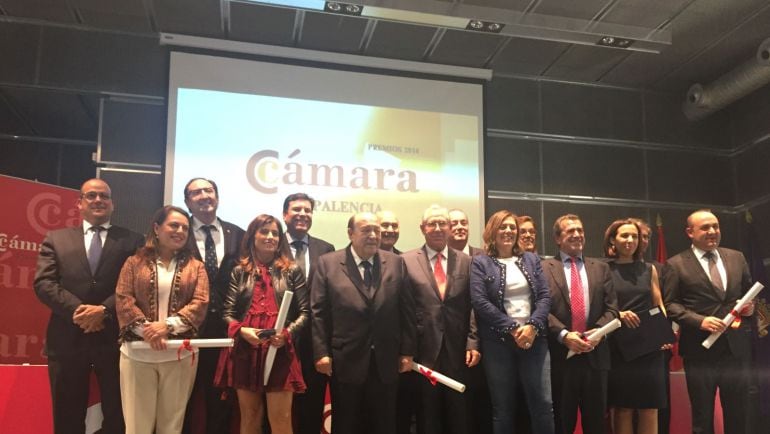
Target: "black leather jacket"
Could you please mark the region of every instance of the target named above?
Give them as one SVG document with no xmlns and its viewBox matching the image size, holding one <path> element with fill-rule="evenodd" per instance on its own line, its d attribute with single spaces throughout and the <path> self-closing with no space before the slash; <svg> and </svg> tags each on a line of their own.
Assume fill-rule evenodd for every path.
<svg viewBox="0 0 770 434">
<path fill-rule="evenodd" d="M 271 267 L 269 269 L 276 298 L 276 305 L 280 307 L 285 291 L 289 290 L 294 293 L 286 321 L 286 327 L 292 338 L 296 340 L 298 332 L 309 324 L 310 320 L 309 295 L 304 274 L 298 266 L 294 265 L 280 272 Z M 242 321 L 252 302 L 254 283 L 254 275 L 244 272 L 241 266 L 236 266 L 232 272 L 229 287 L 225 295 L 223 309 L 223 319 L 228 324 L 234 321 Z"/>
</svg>

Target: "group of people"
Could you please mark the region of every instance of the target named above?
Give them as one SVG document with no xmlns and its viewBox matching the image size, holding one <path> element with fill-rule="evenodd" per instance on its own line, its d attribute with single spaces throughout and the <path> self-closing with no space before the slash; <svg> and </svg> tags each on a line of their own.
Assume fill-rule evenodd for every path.
<svg viewBox="0 0 770 434">
<path fill-rule="evenodd" d="M 613 433 L 658 433 L 658 410 L 667 406 L 667 375 L 664 352 L 669 346 L 627 360 L 614 338 L 596 338 L 593 331 L 619 318 L 625 328 L 640 328 L 645 314 L 657 309 L 679 324 L 694 432 L 713 432 L 714 395 L 719 387 L 727 433 L 744 433 L 751 348 L 748 321 L 731 328 L 720 320 L 751 285 L 748 267 L 741 253 L 720 247 L 720 225 L 713 213 L 702 209 L 688 216 L 686 231 L 693 245 L 663 265 L 643 260 L 651 229 L 640 219 L 615 220 L 605 231 L 602 259 L 584 257 L 585 234 L 580 216 L 567 214 L 556 219 L 552 232 L 558 254 L 548 259 L 538 255 L 534 219 L 501 209 L 486 222 L 481 249 L 468 245 L 469 220 L 463 211 L 432 205 L 423 212 L 419 227 L 425 243 L 410 251 L 396 250 L 401 223 L 393 212 L 354 214 L 347 223 L 349 245 L 342 249 L 310 235 L 315 201 L 305 193 L 290 194 L 284 201 L 282 219 L 262 213 L 245 230 L 218 218 L 219 192 L 215 181 L 195 177 L 184 186 L 185 209 L 169 205 L 157 210 L 144 237 L 110 223 L 114 205 L 108 184 L 98 178 L 84 182 L 78 203 L 83 225 L 50 232 L 41 246 L 34 286 L 37 295 L 51 310 L 46 343 L 56 433 L 84 433 L 89 373 L 96 373 L 101 393 L 104 433 L 188 433 L 203 419 L 208 433 L 229 433 L 237 404 L 241 432 L 320 434 L 327 384 L 331 393 L 333 434 L 409 433 L 414 423 L 419 434 L 483 432 L 488 423 L 493 434 L 510 434 L 523 425 L 516 408 L 526 408 L 529 433 L 573 433 L 580 413 L 584 433 L 606 433 L 606 412 L 611 407 Z M 232 348 L 168 348 L 169 339 L 233 337 Z M 434 383 L 431 372 L 439 372 L 470 386 L 465 395 Z M 292 293 L 284 327 L 277 327 L 277 313 L 287 294 Z M 711 332 L 725 333 L 708 351 L 699 344 Z M 264 370 L 270 348 L 276 355 L 271 370 Z M 753 304 L 739 314 L 753 315 Z M 204 407 L 204 418 L 192 408 Z"/>
</svg>

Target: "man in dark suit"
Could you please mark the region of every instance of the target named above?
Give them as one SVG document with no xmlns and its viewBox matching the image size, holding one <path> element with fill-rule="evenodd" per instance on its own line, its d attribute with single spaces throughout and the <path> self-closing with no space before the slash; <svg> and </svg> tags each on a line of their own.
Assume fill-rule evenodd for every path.
<svg viewBox="0 0 770 434">
<path fill-rule="evenodd" d="M 311 305 L 315 366 L 318 372 L 331 377 L 332 407 L 332 431 L 336 434 L 358 434 L 366 432 L 394 434 L 399 372 L 410 371 L 415 348 L 415 306 L 403 258 L 392 253 L 379 250 L 380 236 L 379 222 L 373 213 L 358 213 L 348 221 L 349 247 L 320 257 L 313 279 Z"/>
<path fill-rule="evenodd" d="M 217 218 L 219 200 L 217 184 L 212 180 L 201 178 L 192 178 L 184 187 L 185 203 L 192 215 L 188 239 L 188 246 L 196 258 L 204 262 L 210 283 L 209 302 L 206 320 L 198 334 L 202 338 L 227 338 L 227 328 L 222 317 L 224 295 L 228 288 L 231 270 L 238 262 L 244 230 L 233 224 Z M 183 432 L 192 434 L 197 414 L 195 403 L 202 398 L 205 405 L 205 433 L 218 434 L 228 431 L 232 414 L 232 402 L 222 398 L 222 389 L 212 386 L 220 352 L 219 348 L 202 348 L 199 353 L 200 359 L 193 389 L 186 414 Z"/>
<path fill-rule="evenodd" d="M 734 329 L 720 320 L 734 307 L 736 302 L 751 286 L 751 278 L 744 255 L 737 251 L 719 247 L 721 233 L 717 217 L 708 210 L 699 210 L 688 216 L 686 232 L 692 243 L 692 247 L 669 259 L 664 276 L 664 298 L 669 317 L 680 325 L 679 352 L 683 358 L 687 385 L 691 404 L 693 433 L 713 433 L 714 404 L 716 389 L 719 388 L 724 418 L 724 433 L 749 433 L 746 423 L 746 414 L 749 380 L 748 372 L 751 359 L 751 338 L 750 321 L 742 321 L 740 327 Z M 712 332 L 725 332 L 709 349 L 704 348 L 701 344 Z M 740 313 L 745 316 L 753 315 L 753 303 Z"/>
<path fill-rule="evenodd" d="M 448 212 L 450 224 L 450 236 L 448 240 L 449 247 L 462 252 L 470 256 L 473 256 L 484 253 L 483 249 L 473 247 L 468 244 L 469 226 L 467 215 L 463 210 L 457 209 L 452 209 Z"/>
<path fill-rule="evenodd" d="M 311 228 L 315 201 L 305 193 L 295 193 L 286 197 L 283 204 L 283 217 L 286 228 L 285 234 L 287 242 L 283 253 L 296 262 L 304 272 L 310 293 L 313 292 L 312 277 L 320 256 L 334 251 L 334 245 L 308 234 Z M 296 395 L 293 403 L 295 424 L 298 434 L 318 434 L 321 430 L 325 396 L 328 380 L 327 376 L 319 374 L 314 368 L 313 347 L 311 337 L 311 327 L 307 327 L 302 330 L 297 343 L 303 376 L 307 389 L 304 393 Z"/>
<path fill-rule="evenodd" d="M 403 254 L 415 300 L 418 322 L 417 349 L 416 360 L 429 368 L 462 382 L 466 382 L 468 368 L 478 364 L 480 357 L 475 321 L 472 320 L 472 309 L 470 299 L 470 256 L 448 247 L 447 240 L 450 235 L 448 209 L 433 205 L 424 212 L 420 228 L 426 241 L 422 247 Z M 465 395 L 443 386 L 434 386 L 426 379 L 418 378 L 420 404 L 418 414 L 418 434 L 439 434 L 444 433 L 463 434 L 471 431 L 468 419 Z"/>
<path fill-rule="evenodd" d="M 385 210 L 377 213 L 377 218 L 379 219 L 381 228 L 381 243 L 380 248 L 381 250 L 390 251 L 399 255 L 403 252 L 394 247 L 399 238 L 400 232 L 400 225 L 399 220 L 395 213 L 391 211 Z"/>
<path fill-rule="evenodd" d="M 583 433 L 601 433 L 605 431 L 604 419 L 607 399 L 607 378 L 610 367 L 610 355 L 608 345 L 604 340 L 598 341 L 585 336 L 618 317 L 617 297 L 614 290 L 608 265 L 604 261 L 583 257 L 583 251 L 585 240 L 582 222 L 577 215 L 568 214 L 558 218 L 554 225 L 554 237 L 559 249 L 559 255 L 542 263 L 551 293 L 552 305 L 549 320 L 549 348 L 551 356 L 553 398 L 556 433 L 572 433 L 575 429 L 578 408 L 580 409 Z M 577 353 L 574 357 L 567 359 L 569 349 Z"/>
<path fill-rule="evenodd" d="M 106 434 L 121 433 L 125 431 L 120 398 L 118 363 L 119 358 L 118 329 L 115 313 L 115 286 L 124 261 L 143 244 L 143 237 L 122 227 L 110 225 L 110 219 L 114 209 L 110 188 L 107 183 L 99 179 L 91 179 L 82 185 L 77 206 L 83 219 L 81 226 L 49 232 L 42 244 L 38 260 L 34 286 L 37 297 L 52 310 L 47 331 L 46 350 L 53 406 L 54 432 L 65 434 L 84 433 L 88 396 L 90 371 L 94 371 L 99 383 L 103 416 L 102 431 Z"/>
</svg>

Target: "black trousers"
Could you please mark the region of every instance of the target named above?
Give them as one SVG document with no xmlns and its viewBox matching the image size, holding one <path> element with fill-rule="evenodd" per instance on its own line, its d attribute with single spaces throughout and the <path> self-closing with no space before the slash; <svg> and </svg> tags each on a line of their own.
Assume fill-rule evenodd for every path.
<svg viewBox="0 0 770 434">
<path fill-rule="evenodd" d="M 398 389 L 398 381 L 387 383 L 381 381 L 378 372 L 374 355 L 372 355 L 366 380 L 362 384 L 341 383 L 333 374 L 331 380 L 332 406 L 332 433 L 337 434 L 396 434 L 396 404 Z"/>
<path fill-rule="evenodd" d="M 591 368 L 587 355 L 579 355 L 569 359 L 552 364 L 552 388 L 556 433 L 573 434 L 576 425 L 578 408 L 581 413 L 581 424 L 583 433 L 600 434 L 605 432 L 605 417 L 607 402 L 607 395 L 608 371 Z"/>
<path fill-rule="evenodd" d="M 71 354 L 49 356 L 48 368 L 53 408 L 54 434 L 85 433 L 85 420 L 88 402 L 90 374 L 93 370 L 98 381 L 101 397 L 101 406 L 103 415 L 102 434 L 123 434 L 125 430 L 120 394 L 119 369 L 119 351 L 117 346 L 91 348 Z"/>
<path fill-rule="evenodd" d="M 427 378 L 420 378 L 420 410 L 418 414 L 418 434 L 465 434 L 469 432 L 467 405 L 464 393 L 459 393 L 441 384 L 432 385 Z M 434 369 L 463 383 L 467 382 L 466 369 L 457 370 L 451 369 L 445 347 L 442 346 Z"/>
<path fill-rule="evenodd" d="M 325 395 L 329 377 L 316 371 L 312 351 L 312 343 L 309 332 L 304 332 L 298 343 L 298 351 L 304 380 L 307 390 L 303 393 L 294 395 L 293 408 L 295 432 L 299 434 L 317 434 L 321 432 Z"/>
</svg>

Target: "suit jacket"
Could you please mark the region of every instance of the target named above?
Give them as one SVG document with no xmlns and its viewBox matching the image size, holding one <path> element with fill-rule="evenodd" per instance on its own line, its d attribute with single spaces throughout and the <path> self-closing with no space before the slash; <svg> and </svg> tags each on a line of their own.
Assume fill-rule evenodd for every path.
<svg viewBox="0 0 770 434">
<path fill-rule="evenodd" d="M 519 324 L 507 314 L 504 305 L 505 278 L 503 272 L 504 266 L 495 259 L 486 255 L 478 255 L 473 258 L 471 272 L 471 297 L 480 329 L 481 340 L 490 339 L 500 339 L 507 340 L 512 339 L 510 332 L 515 328 L 524 324 Z M 528 323 L 533 325 L 537 330 L 539 336 L 545 337 L 547 333 L 548 318 L 551 307 L 551 295 L 538 257 L 531 253 L 525 253 L 515 262 L 526 278 L 531 290 L 531 314 Z"/>
<path fill-rule="evenodd" d="M 308 251 L 306 254 L 310 254 L 309 267 L 307 271 L 307 281 L 312 282 L 313 273 L 317 266 L 320 256 L 334 251 L 335 249 L 333 245 L 321 239 L 312 236 L 308 234 Z M 296 260 L 293 256 L 287 238 L 287 243 L 285 243 L 282 253 L 293 260 Z"/>
<path fill-rule="evenodd" d="M 221 261 L 216 275 L 210 283 L 208 311 L 205 322 L 200 331 L 200 336 L 206 338 L 225 338 L 227 327 L 222 318 L 223 301 L 229 286 L 232 269 L 236 266 L 239 260 L 241 244 L 245 231 L 238 226 L 219 219 L 223 231 L 224 251 L 224 256 Z M 196 240 L 193 229 L 191 224 L 188 239 L 188 247 L 198 261 L 203 261 Z"/>
<path fill-rule="evenodd" d="M 544 261 L 543 265 L 551 294 L 552 302 L 551 312 L 549 316 L 549 344 L 552 360 L 559 362 L 565 360 L 568 352 L 567 347 L 558 341 L 558 337 L 562 330 L 571 330 L 572 319 L 569 287 L 567 283 L 562 261 L 558 257 Z M 619 316 L 617 298 L 612 281 L 609 267 L 607 263 L 598 259 L 584 257 L 584 264 L 588 282 L 589 312 L 586 323 L 588 329 L 598 328 L 608 323 Z M 587 354 L 591 366 L 595 369 L 606 370 L 610 368 L 610 355 L 607 343 L 604 339 L 595 349 Z"/>
<path fill-rule="evenodd" d="M 470 256 L 473 256 L 482 255 L 486 254 L 484 250 L 481 248 L 470 246 Z"/>
<path fill-rule="evenodd" d="M 719 247 L 718 251 L 725 267 L 727 278 L 725 291 L 715 287 L 710 280 L 692 249 L 688 249 L 669 259 L 666 265 L 663 282 L 665 304 L 669 317 L 680 325 L 680 333 L 679 352 L 684 357 L 710 357 L 718 346 L 727 346 L 734 357 L 749 358 L 751 353 L 750 321 L 743 321 L 739 329 L 728 328 L 724 335 L 718 339 L 710 351 L 700 345 L 708 336 L 707 332 L 700 330 L 700 324 L 705 316 L 714 316 L 721 319 L 733 308 L 737 300 L 750 288 L 752 281 L 746 261 L 742 253 L 737 251 Z"/>
<path fill-rule="evenodd" d="M 52 310 L 47 331 L 46 354 L 50 357 L 60 354 L 71 354 L 87 350 L 90 346 L 113 346 L 117 349 L 118 328 L 115 316 L 115 287 L 123 262 L 143 244 L 144 240 L 141 235 L 119 226 L 109 226 L 98 266 L 95 273 L 91 273 L 86 253 L 82 226 L 49 232 L 42 244 L 38 259 L 34 283 L 34 289 L 38 298 Z M 108 316 L 105 320 L 105 327 L 102 331 L 85 334 L 79 326 L 73 323 L 72 317 L 77 307 L 82 304 L 104 305 L 108 311 Z"/>
<path fill-rule="evenodd" d="M 447 361 L 450 365 L 442 368 L 445 374 L 449 375 L 460 372 L 465 365 L 465 350 L 479 350 L 475 321 L 473 317 L 470 295 L 470 265 L 471 259 L 468 255 L 448 247 L 446 276 L 447 280 L 444 300 L 441 299 L 425 246 L 402 254 L 413 293 L 416 307 L 417 350 L 416 359 L 422 364 L 430 368 L 434 368 L 443 345 L 449 357 Z"/>
<path fill-rule="evenodd" d="M 319 260 L 314 274 L 311 294 L 312 336 L 314 361 L 326 356 L 332 357 L 332 367 L 335 377 L 343 383 L 360 384 L 366 380 L 372 354 L 375 358 L 381 382 L 387 383 L 397 381 L 400 355 L 414 356 L 415 352 L 415 305 L 404 262 L 401 257 L 390 252 L 380 251 L 374 256 L 372 296 L 364 283 L 349 247 L 324 255 Z"/>
</svg>

